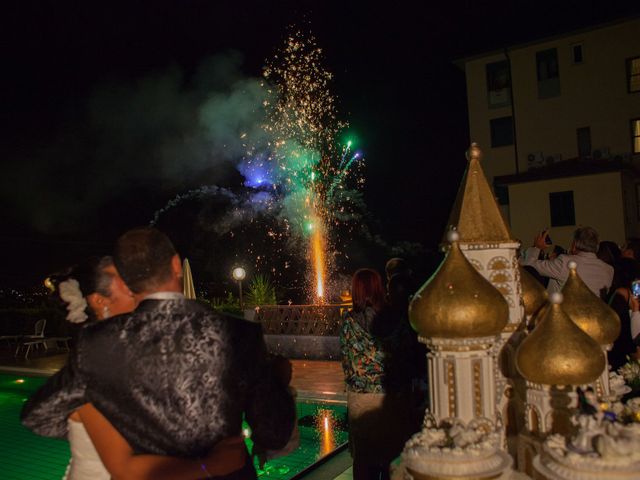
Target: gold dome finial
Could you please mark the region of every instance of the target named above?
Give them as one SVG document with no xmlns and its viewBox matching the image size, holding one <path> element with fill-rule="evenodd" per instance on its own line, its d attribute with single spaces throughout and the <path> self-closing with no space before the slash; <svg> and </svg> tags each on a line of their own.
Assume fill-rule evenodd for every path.
<svg viewBox="0 0 640 480">
<path fill-rule="evenodd" d="M 501 332 L 508 321 L 509 312 L 508 305 L 500 292 L 480 274 L 476 270 L 466 258 L 459 248 L 458 241 L 461 235 L 455 228 L 446 233 L 451 245 L 445 258 L 431 278 L 418 290 L 409 307 L 409 316 L 412 326 L 423 337 L 449 338 L 480 337 L 495 335 Z"/>
<path fill-rule="evenodd" d="M 452 225 L 447 233 L 447 240 L 450 244 L 457 243 L 459 240 L 460 236 L 458 232 L 457 231 L 456 227 L 453 226 Z"/>
<path fill-rule="evenodd" d="M 565 300 L 562 308 L 577 325 L 600 345 L 608 345 L 614 342 L 620 333 L 620 320 L 616 312 L 589 289 L 577 273 L 577 263 L 572 261 L 569 265 L 569 276 L 562 290 Z"/>
<path fill-rule="evenodd" d="M 522 292 L 522 297 L 526 316 L 532 316 L 537 313 L 548 300 L 548 293 L 541 283 L 534 278 L 526 269 L 521 266 L 519 267 Z"/>
<path fill-rule="evenodd" d="M 474 160 L 479 162 L 482 158 L 482 152 L 477 143 L 473 142 L 470 146 L 468 150 L 466 151 L 465 155 L 468 161 Z"/>
<path fill-rule="evenodd" d="M 463 178 L 453 207 L 449 219 L 448 225 L 457 225 L 461 244 L 480 244 L 489 243 L 512 242 L 511 235 L 493 194 L 480 163 L 482 153 L 477 144 L 473 142 L 465 154 L 469 162 Z"/>
<path fill-rule="evenodd" d="M 523 377 L 532 382 L 547 385 L 581 385 L 590 383 L 601 375 L 605 367 L 605 359 L 601 347 L 572 321 L 564 311 L 562 306 L 563 295 L 559 293 L 552 293 L 550 300 L 551 304 L 545 310 L 544 316 L 530 335 L 524 339 L 516 353 L 516 365 Z"/>
</svg>

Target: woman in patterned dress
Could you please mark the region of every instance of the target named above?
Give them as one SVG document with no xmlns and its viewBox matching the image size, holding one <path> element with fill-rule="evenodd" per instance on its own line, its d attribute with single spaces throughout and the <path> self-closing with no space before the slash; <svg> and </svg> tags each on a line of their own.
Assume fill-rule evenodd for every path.
<svg viewBox="0 0 640 480">
<path fill-rule="evenodd" d="M 380 274 L 373 269 L 361 269 L 355 273 L 352 282 L 353 309 L 345 313 L 340 334 L 342 361 L 345 378 L 348 402 L 349 432 L 349 443 L 353 461 L 354 480 L 389 479 L 389 463 L 399 454 L 410 435 L 419 429 L 420 417 L 411 389 L 412 368 L 409 364 L 412 345 L 416 340 L 407 323 L 390 309 L 385 301 L 385 291 Z"/>
</svg>

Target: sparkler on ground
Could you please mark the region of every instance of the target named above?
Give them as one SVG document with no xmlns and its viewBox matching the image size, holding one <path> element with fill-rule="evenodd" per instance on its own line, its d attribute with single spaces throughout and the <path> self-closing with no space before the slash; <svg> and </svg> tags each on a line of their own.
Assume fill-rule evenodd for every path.
<svg viewBox="0 0 640 480">
<path fill-rule="evenodd" d="M 311 236 L 311 256 L 315 281 L 316 302 L 322 303 L 325 295 L 325 275 L 326 264 L 325 251 L 326 249 L 325 244 L 326 238 L 323 231 L 324 227 L 317 217 L 313 225 L 314 225 L 313 232 Z"/>
</svg>

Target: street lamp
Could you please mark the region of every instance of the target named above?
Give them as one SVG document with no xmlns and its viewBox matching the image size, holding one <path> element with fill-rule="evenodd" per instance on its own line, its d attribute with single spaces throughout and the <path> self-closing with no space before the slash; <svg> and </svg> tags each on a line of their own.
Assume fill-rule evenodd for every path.
<svg viewBox="0 0 640 480">
<path fill-rule="evenodd" d="M 238 282 L 239 290 L 239 305 L 241 310 L 243 309 L 242 286 L 242 281 L 246 276 L 246 272 L 244 268 L 240 267 L 233 268 L 232 274 L 233 278 Z"/>
</svg>

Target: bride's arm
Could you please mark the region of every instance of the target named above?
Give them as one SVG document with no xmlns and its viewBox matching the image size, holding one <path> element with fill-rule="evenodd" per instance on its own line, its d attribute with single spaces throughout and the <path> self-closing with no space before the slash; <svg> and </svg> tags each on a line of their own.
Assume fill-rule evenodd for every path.
<svg viewBox="0 0 640 480">
<path fill-rule="evenodd" d="M 247 453 L 242 437 L 233 437 L 222 441 L 201 461 L 183 458 L 148 454 L 135 455 L 127 441 L 92 404 L 86 404 L 77 411 L 103 463 L 114 479 L 141 480 L 151 479 L 158 480 L 172 479 L 185 480 L 194 480 L 205 477 L 214 476 L 224 476 L 241 468 L 245 465 Z"/>
</svg>

